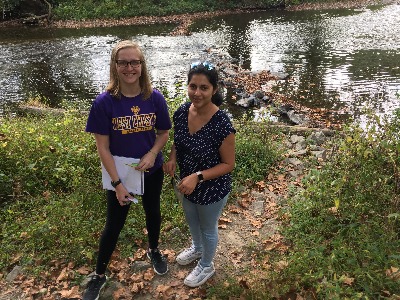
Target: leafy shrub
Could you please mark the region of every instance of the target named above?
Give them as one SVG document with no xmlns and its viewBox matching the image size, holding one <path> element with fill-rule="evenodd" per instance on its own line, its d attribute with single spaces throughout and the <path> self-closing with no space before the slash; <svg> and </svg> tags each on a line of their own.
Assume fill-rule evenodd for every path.
<svg viewBox="0 0 400 300">
<path fill-rule="evenodd" d="M 0 163 L 1 176 L 0 181 L 0 194 L 4 196 L 13 195 L 22 197 L 39 195 L 48 190 L 70 192 L 81 187 L 81 182 L 90 182 L 98 184 L 99 161 L 96 150 L 94 140 L 90 135 L 84 132 L 85 124 L 85 118 L 72 114 L 55 116 L 23 118 L 19 117 L 3 120 L 0 126 L 0 132 L 2 136 L 0 143 L 0 155 L 2 159 Z"/>
<path fill-rule="evenodd" d="M 355 125 L 345 130 L 344 137 L 340 142 L 334 159 L 321 170 L 313 170 L 304 181 L 305 191 L 301 198 L 293 198 L 288 211 L 290 218 L 289 226 L 284 230 L 284 234 L 294 247 L 288 257 L 289 263 L 287 268 L 277 277 L 286 283 L 286 289 L 312 290 L 318 299 L 377 299 L 383 296 L 383 290 L 390 294 L 398 294 L 400 290 L 399 282 L 393 276 L 389 276 L 386 271 L 400 266 L 400 217 L 399 213 L 400 205 L 399 196 L 400 184 L 400 136 L 398 130 L 400 126 L 400 110 L 393 117 L 382 120 L 375 116 L 371 116 L 364 129 L 359 125 Z"/>
<path fill-rule="evenodd" d="M 279 140 L 281 140 L 278 133 L 268 126 L 268 122 L 255 123 L 251 121 L 247 121 L 243 119 L 234 123 L 235 129 L 237 130 L 236 137 L 236 165 L 233 172 L 234 182 L 235 185 L 252 185 L 258 181 L 263 180 L 268 173 L 270 168 L 277 160 L 280 156 L 279 145 Z"/>
</svg>

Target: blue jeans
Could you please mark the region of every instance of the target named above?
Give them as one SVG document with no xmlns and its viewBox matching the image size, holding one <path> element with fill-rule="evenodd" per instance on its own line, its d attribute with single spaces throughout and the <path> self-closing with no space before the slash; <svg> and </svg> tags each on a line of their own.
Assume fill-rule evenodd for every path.
<svg viewBox="0 0 400 300">
<path fill-rule="evenodd" d="M 188 224 L 192 238 L 192 243 L 196 251 L 202 251 L 202 256 L 199 264 L 203 267 L 207 267 L 211 266 L 213 259 L 215 255 L 218 242 L 218 220 L 227 201 L 229 194 L 227 194 L 224 198 L 217 202 L 209 205 L 203 205 L 195 204 L 184 198 L 182 202 L 186 220 Z"/>
</svg>

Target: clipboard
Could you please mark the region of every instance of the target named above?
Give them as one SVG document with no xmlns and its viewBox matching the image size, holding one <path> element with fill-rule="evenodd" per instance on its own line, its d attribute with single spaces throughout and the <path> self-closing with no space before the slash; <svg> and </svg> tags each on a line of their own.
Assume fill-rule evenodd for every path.
<svg viewBox="0 0 400 300">
<path fill-rule="evenodd" d="M 135 195 L 143 195 L 144 191 L 144 172 L 139 171 L 135 169 L 140 160 L 141 159 L 132 158 L 117 156 L 113 156 L 118 175 L 121 181 L 127 190 L 131 193 Z M 102 179 L 103 189 L 111 190 L 115 191 L 115 188 L 111 184 L 111 178 L 105 168 L 103 164 L 101 164 L 102 168 Z"/>
</svg>

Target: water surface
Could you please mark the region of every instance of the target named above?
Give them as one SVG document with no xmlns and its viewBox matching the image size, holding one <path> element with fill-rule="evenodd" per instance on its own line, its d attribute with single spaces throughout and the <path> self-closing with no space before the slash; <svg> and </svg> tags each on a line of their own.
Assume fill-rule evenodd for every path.
<svg viewBox="0 0 400 300">
<path fill-rule="evenodd" d="M 237 60 L 243 67 L 255 72 L 266 69 L 274 72 L 290 74 L 292 78 L 282 91 L 285 95 L 307 107 L 333 109 L 357 117 L 362 116 L 362 109 L 368 104 L 372 105 L 378 114 L 389 114 L 394 109 L 399 107 L 399 100 L 396 95 L 400 90 L 400 4 L 360 9 L 351 9 L 316 11 L 298 11 L 294 12 L 279 10 L 222 16 L 197 21 L 191 26 L 192 36 L 168 36 L 174 25 L 125 26 L 108 28 L 63 29 L 23 28 L 0 29 L 0 109 L 35 97 L 45 98 L 55 106 L 64 101 L 91 100 L 105 88 L 108 79 L 110 50 L 119 39 L 136 39 L 144 47 L 154 85 L 158 87 L 165 87 L 172 93 L 178 89 L 176 85 L 184 85 L 189 64 L 196 59 L 207 59 L 217 62 L 219 57 L 224 58 L 229 56 Z M 237 118 L 244 112 L 228 100 L 226 107 Z"/>
</svg>

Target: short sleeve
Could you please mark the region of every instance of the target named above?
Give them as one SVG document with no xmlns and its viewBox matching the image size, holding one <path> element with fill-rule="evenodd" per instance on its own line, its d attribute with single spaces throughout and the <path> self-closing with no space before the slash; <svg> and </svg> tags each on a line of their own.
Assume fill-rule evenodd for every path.
<svg viewBox="0 0 400 300">
<path fill-rule="evenodd" d="M 89 114 L 86 126 L 86 132 L 95 133 L 103 135 L 110 135 L 110 128 L 109 124 L 111 124 L 111 118 L 107 112 L 105 103 L 106 101 L 106 94 L 100 94 L 95 100 L 92 105 Z"/>
</svg>

